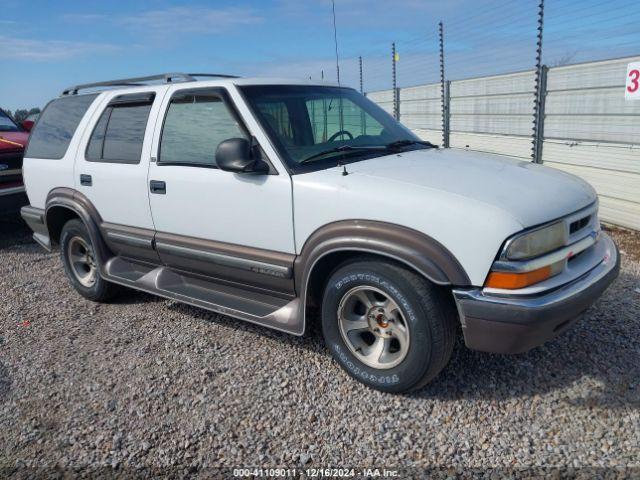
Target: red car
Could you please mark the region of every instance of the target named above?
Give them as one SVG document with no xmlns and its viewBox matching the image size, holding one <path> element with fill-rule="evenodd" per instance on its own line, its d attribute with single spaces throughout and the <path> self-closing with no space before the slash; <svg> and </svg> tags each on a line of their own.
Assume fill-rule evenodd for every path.
<svg viewBox="0 0 640 480">
<path fill-rule="evenodd" d="M 0 214 L 4 214 L 17 211 L 18 207 L 28 204 L 22 176 L 22 162 L 24 150 L 32 123 L 21 126 L 17 125 L 5 112 L 0 109 Z"/>
</svg>

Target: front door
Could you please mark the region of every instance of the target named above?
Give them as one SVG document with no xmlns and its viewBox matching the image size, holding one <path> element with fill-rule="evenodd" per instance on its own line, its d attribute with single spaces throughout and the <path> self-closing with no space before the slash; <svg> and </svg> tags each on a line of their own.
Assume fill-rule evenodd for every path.
<svg viewBox="0 0 640 480">
<path fill-rule="evenodd" d="M 168 266 L 185 271 L 198 273 L 243 286 L 289 294 L 293 293 L 292 267 L 294 255 L 291 184 L 289 175 L 285 171 L 258 175 L 233 173 L 220 170 L 215 163 L 216 147 L 224 140 L 236 137 L 250 138 L 250 133 L 225 89 L 201 87 L 177 89 L 167 96 L 162 109 L 164 116 L 161 132 L 154 144 L 155 160 L 149 166 L 149 195 L 154 225 L 157 231 L 155 243 L 161 259 Z"/>
</svg>

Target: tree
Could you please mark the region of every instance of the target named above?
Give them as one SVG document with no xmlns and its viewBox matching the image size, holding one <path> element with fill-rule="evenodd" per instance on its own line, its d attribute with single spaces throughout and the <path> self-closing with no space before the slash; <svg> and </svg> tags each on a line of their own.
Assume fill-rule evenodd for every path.
<svg viewBox="0 0 640 480">
<path fill-rule="evenodd" d="M 20 123 L 26 119 L 29 115 L 42 113 L 40 107 L 34 107 L 29 109 L 17 109 L 12 112 L 8 109 L 2 109 L 5 113 L 11 117 L 16 123 Z"/>
<path fill-rule="evenodd" d="M 574 58 L 577 54 L 576 50 L 573 52 L 567 52 L 563 55 L 558 58 L 554 61 L 549 62 L 549 66 L 554 67 L 570 64 Z"/>
<path fill-rule="evenodd" d="M 23 121 L 29 115 L 29 111 L 25 109 L 16 109 L 14 113 L 14 120 L 19 123 Z"/>
</svg>

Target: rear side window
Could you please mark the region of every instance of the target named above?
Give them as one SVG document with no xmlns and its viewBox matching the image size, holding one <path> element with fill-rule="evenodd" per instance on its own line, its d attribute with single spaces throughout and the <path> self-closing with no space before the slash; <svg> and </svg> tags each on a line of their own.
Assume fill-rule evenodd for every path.
<svg viewBox="0 0 640 480">
<path fill-rule="evenodd" d="M 136 164 L 140 162 L 145 132 L 149 115 L 155 94 L 132 94 L 119 96 L 112 100 L 102 114 L 93 130 L 86 152 L 86 159 L 90 161 L 116 163 Z"/>
<path fill-rule="evenodd" d="M 38 121 L 30 136 L 25 156 L 30 158 L 61 159 L 65 155 L 74 134 L 82 118 L 89 107 L 98 95 L 94 95 L 65 96 L 50 102 L 40 116 Z"/>
<path fill-rule="evenodd" d="M 247 137 L 235 116 L 220 95 L 204 91 L 195 93 L 179 93 L 172 99 L 167 111 L 163 128 L 160 146 L 159 164 L 182 164 L 200 166 L 216 167 L 215 157 L 216 149 L 221 142 L 230 138 Z"/>
</svg>

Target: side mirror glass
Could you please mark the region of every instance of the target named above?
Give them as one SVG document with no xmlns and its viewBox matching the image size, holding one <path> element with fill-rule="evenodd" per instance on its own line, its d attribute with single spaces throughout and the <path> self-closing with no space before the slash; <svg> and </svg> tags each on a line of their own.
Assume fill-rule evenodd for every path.
<svg viewBox="0 0 640 480">
<path fill-rule="evenodd" d="M 34 122 L 31 120 L 24 120 L 21 124 L 21 125 L 25 131 L 30 132 L 32 129 L 34 125 Z"/>
<path fill-rule="evenodd" d="M 232 138 L 224 141 L 219 144 L 216 151 L 215 157 L 217 165 L 221 170 L 239 173 L 256 173 L 264 174 L 268 173 L 269 169 L 268 165 L 260 159 L 252 158 L 250 142 L 244 138 Z"/>
</svg>

